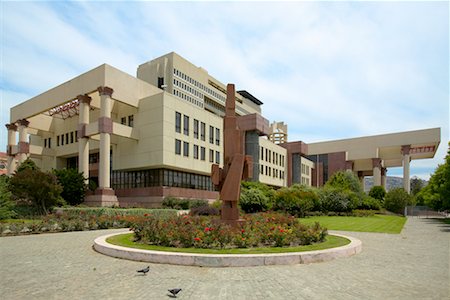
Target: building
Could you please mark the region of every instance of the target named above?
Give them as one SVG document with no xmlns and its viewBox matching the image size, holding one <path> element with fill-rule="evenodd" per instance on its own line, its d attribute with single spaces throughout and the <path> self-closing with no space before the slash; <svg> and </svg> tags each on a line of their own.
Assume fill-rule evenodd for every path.
<svg viewBox="0 0 450 300">
<path fill-rule="evenodd" d="M 7 163 L 8 174 L 12 174 L 19 163 L 30 157 L 44 170 L 67 168 L 76 168 L 99 186 L 94 194 L 87 196 L 86 203 L 91 205 L 156 206 L 167 196 L 216 200 L 218 195 L 211 183 L 211 163 L 223 164 L 223 120 L 226 95 L 226 86 L 203 70 L 173 52 L 138 66 L 137 77 L 132 76 L 106 64 L 102 65 L 10 109 L 10 123 L 6 125 L 8 130 Z M 259 130 L 247 131 L 245 136 L 246 154 L 253 156 L 253 179 L 277 187 L 287 186 L 296 183 L 308 185 L 322 185 L 332 173 L 338 170 L 350 170 L 362 177 L 372 175 L 383 185 L 383 169 L 405 162 L 405 175 L 409 170 L 409 159 L 433 157 L 439 144 L 440 128 L 435 129 L 356 139 L 311 144 L 287 141 L 287 126 L 283 122 L 270 124 L 261 114 L 262 102 L 246 90 L 240 90 L 235 93 L 236 110 L 242 128 L 259 128 Z M 250 126 L 250 120 L 257 120 L 259 126 Z M 256 114 L 256 118 L 245 117 Z"/>
</svg>

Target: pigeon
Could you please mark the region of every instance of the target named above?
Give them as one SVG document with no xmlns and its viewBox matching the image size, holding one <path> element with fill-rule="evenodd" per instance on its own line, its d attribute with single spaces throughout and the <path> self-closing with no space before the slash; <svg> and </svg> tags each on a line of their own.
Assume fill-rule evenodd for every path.
<svg viewBox="0 0 450 300">
<path fill-rule="evenodd" d="M 143 273 L 143 275 L 146 275 L 147 271 L 148 273 L 150 269 L 148 265 L 146 268 L 139 270 L 136 271 L 139 273 Z"/>
<path fill-rule="evenodd" d="M 170 296 L 175 298 L 177 297 L 176 295 L 183 289 L 177 288 L 168 290 L 172 295 Z"/>
</svg>

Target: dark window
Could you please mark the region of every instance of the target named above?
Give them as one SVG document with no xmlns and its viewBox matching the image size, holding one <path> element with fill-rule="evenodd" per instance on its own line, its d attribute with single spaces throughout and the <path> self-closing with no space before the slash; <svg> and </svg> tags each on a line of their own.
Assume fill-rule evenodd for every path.
<svg viewBox="0 0 450 300">
<path fill-rule="evenodd" d="M 122 117 L 121 119 L 121 123 L 122 125 L 126 125 L 126 117 Z"/>
<path fill-rule="evenodd" d="M 189 143 L 187 142 L 183 142 L 183 156 L 188 157 L 189 155 Z"/>
<path fill-rule="evenodd" d="M 201 147 L 200 155 L 200 159 L 203 161 L 205 161 L 205 147 Z"/>
<path fill-rule="evenodd" d="M 48 138 L 48 148 L 51 148 L 51 138 Z"/>
<path fill-rule="evenodd" d="M 218 151 L 214 152 L 216 153 L 215 163 L 218 164 L 220 164 L 220 152 Z"/>
<path fill-rule="evenodd" d="M 189 116 L 184 115 L 183 128 L 184 133 L 185 135 L 189 135 Z"/>
<path fill-rule="evenodd" d="M 261 155 L 260 160 L 264 160 L 264 148 L 262 147 L 260 147 L 261 151 Z"/>
<path fill-rule="evenodd" d="M 61 146 L 64 145 L 64 134 L 62 134 L 61 137 Z"/>
<path fill-rule="evenodd" d="M 65 136 L 65 143 L 68 144 L 69 144 L 69 133 L 66 133 Z"/>
<path fill-rule="evenodd" d="M 209 162 L 214 162 L 214 150 L 210 149 L 209 152 Z"/>
<path fill-rule="evenodd" d="M 199 135 L 199 121 L 195 119 L 194 120 L 194 138 L 198 139 Z"/>
<path fill-rule="evenodd" d="M 175 139 L 175 154 L 181 155 L 181 140 Z"/>
<path fill-rule="evenodd" d="M 158 77 L 158 88 L 163 88 L 164 82 L 164 77 Z"/>
<path fill-rule="evenodd" d="M 57 139 L 57 146 L 60 146 L 60 137 L 58 134 Z"/>
<path fill-rule="evenodd" d="M 265 160 L 267 163 L 268 159 L 268 149 L 265 149 Z"/>
<path fill-rule="evenodd" d="M 209 128 L 209 141 L 212 145 L 214 142 L 214 128 L 215 127 L 211 126 Z"/>
<path fill-rule="evenodd" d="M 128 126 L 133 127 L 134 123 L 134 117 L 135 116 L 131 115 L 129 116 L 128 117 Z"/>
<path fill-rule="evenodd" d="M 194 159 L 198 159 L 199 157 L 199 152 L 198 154 L 199 147 L 198 145 L 194 145 L 194 149 L 192 150 L 194 150 L 194 154 L 192 155 L 194 155 Z"/>
<path fill-rule="evenodd" d="M 206 125 L 204 122 L 201 122 L 201 134 L 200 134 L 202 142 L 203 141 L 205 141 L 205 137 Z"/>
<path fill-rule="evenodd" d="M 70 132 L 70 143 L 74 143 L 74 132 Z"/>
<path fill-rule="evenodd" d="M 216 145 L 220 145 L 220 129 L 218 128 L 216 128 L 216 134 L 215 139 Z"/>
<path fill-rule="evenodd" d="M 44 139 L 44 148 L 47 148 L 47 139 Z"/>
<path fill-rule="evenodd" d="M 176 116 L 175 124 L 175 128 L 176 132 L 181 133 L 181 113 L 177 112 L 175 112 L 175 118 Z"/>
</svg>

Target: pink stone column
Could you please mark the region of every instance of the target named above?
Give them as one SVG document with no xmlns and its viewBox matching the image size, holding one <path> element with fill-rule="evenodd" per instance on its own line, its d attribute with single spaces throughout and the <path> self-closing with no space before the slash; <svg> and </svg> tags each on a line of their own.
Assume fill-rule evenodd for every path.
<svg viewBox="0 0 450 300">
<path fill-rule="evenodd" d="M 17 127 L 18 126 L 13 123 L 5 125 L 8 131 L 7 152 L 7 175 L 11 175 L 15 172 L 16 166 L 16 160 L 15 156 L 12 152 L 12 147 L 17 144 L 16 143 L 16 135 Z"/>
<path fill-rule="evenodd" d="M 386 182 L 387 178 L 386 176 L 387 170 L 388 169 L 383 167 L 381 170 L 381 186 L 386 189 Z"/>
<path fill-rule="evenodd" d="M 373 172 L 374 187 L 375 186 L 381 186 L 381 169 L 382 167 L 380 158 L 372 158 Z"/>
<path fill-rule="evenodd" d="M 88 184 L 89 180 L 89 138 L 86 134 L 86 127 L 89 123 L 89 116 L 91 97 L 84 95 L 78 95 L 77 98 L 79 102 L 79 111 L 78 136 L 78 145 L 79 149 L 78 158 L 78 171 L 83 174 L 85 179 L 85 183 Z"/>
<path fill-rule="evenodd" d="M 403 156 L 402 160 L 403 166 L 403 186 L 404 190 L 410 193 L 410 153 L 411 145 L 403 145 L 401 149 L 402 154 Z"/>
<path fill-rule="evenodd" d="M 30 122 L 25 119 L 21 119 L 16 122 L 20 125 L 18 126 L 19 134 L 18 153 L 19 155 L 19 163 L 21 163 L 27 159 L 29 152 L 29 144 L 27 141 L 27 130 L 29 123 Z"/>
<path fill-rule="evenodd" d="M 98 122 L 99 126 L 100 138 L 100 150 L 99 173 L 99 188 L 105 190 L 110 189 L 110 135 L 112 132 L 111 109 L 112 108 L 111 101 L 111 97 L 114 89 L 107 87 L 99 87 L 98 90 L 101 98 L 100 109 L 100 116 Z"/>
</svg>

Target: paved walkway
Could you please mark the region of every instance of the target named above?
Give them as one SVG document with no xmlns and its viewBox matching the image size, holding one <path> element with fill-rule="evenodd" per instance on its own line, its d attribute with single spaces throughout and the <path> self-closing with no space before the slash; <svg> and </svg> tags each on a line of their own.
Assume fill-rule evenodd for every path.
<svg viewBox="0 0 450 300">
<path fill-rule="evenodd" d="M 428 219 L 410 218 L 401 234 L 397 235 L 369 233 L 342 232 L 363 240 L 363 252 L 354 256 L 323 263 L 306 265 L 227 268 L 206 268 L 150 264 L 151 271 L 145 276 L 137 275 L 136 270 L 148 264 L 112 258 L 95 252 L 91 249 L 93 238 L 115 230 L 36 235 L 0 238 L 0 299 L 169 299 L 167 288 L 183 288 L 177 299 L 385 299 L 450 299 L 450 226 Z"/>
</svg>

